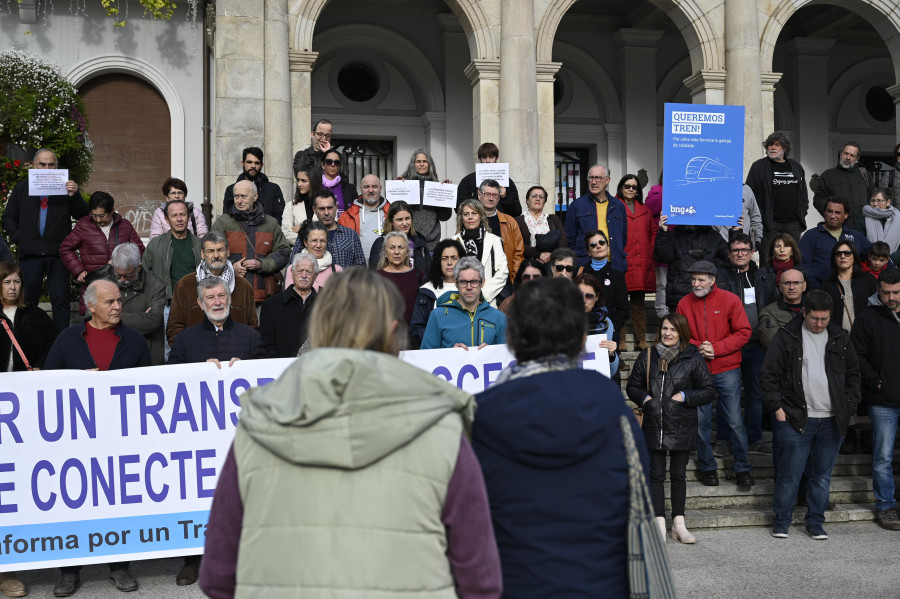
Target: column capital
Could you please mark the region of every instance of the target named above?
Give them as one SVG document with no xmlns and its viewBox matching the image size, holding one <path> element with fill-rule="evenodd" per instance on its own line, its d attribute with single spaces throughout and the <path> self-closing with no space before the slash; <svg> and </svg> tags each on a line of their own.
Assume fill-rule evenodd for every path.
<svg viewBox="0 0 900 599">
<path fill-rule="evenodd" d="M 614 40 L 619 47 L 637 47 L 656 48 L 659 40 L 662 36 L 664 32 L 662 30 L 646 29 L 620 28 L 614 34 Z"/>
<path fill-rule="evenodd" d="M 725 90 L 726 70 L 702 70 L 683 80 L 684 84 L 689 90 L 692 96 L 711 89 L 716 90 Z"/>
<path fill-rule="evenodd" d="M 536 65 L 536 69 L 537 81 L 542 82 L 553 82 L 555 79 L 555 75 L 562 66 L 562 62 L 538 62 Z"/>
<path fill-rule="evenodd" d="M 312 72 L 315 63 L 318 57 L 318 52 L 289 52 L 289 70 L 292 72 Z"/>
<path fill-rule="evenodd" d="M 604 124 L 603 128 L 606 134 L 606 138 L 611 141 L 615 140 L 619 140 L 623 138 L 624 129 L 625 129 L 624 125 L 618 124 Z"/>
<path fill-rule="evenodd" d="M 827 57 L 829 52 L 836 42 L 836 39 L 822 38 L 811 38 L 797 37 L 788 41 L 785 45 L 786 50 L 790 56 L 814 56 Z"/>
<path fill-rule="evenodd" d="M 761 83 L 763 92 L 773 92 L 775 86 L 780 80 L 783 74 L 776 72 L 768 72 L 766 73 L 761 73 Z"/>
<path fill-rule="evenodd" d="M 427 130 L 432 129 L 446 129 L 446 112 L 425 112 L 421 117 L 422 126 Z"/>
<path fill-rule="evenodd" d="M 500 80 L 500 60 L 472 60 L 464 71 L 464 75 L 468 78 L 473 86 L 481 80 Z"/>
</svg>

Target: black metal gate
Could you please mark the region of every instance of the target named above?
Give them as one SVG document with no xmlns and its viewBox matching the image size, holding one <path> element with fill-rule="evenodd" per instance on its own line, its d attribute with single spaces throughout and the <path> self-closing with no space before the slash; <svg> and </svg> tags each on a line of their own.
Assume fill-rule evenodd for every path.
<svg viewBox="0 0 900 599">
<path fill-rule="evenodd" d="M 344 163 L 342 169 L 343 174 L 352 183 L 359 186 L 363 177 L 369 174 L 375 174 L 383 181 L 396 178 L 397 172 L 394 160 L 393 140 L 369 140 L 335 139 L 332 145 L 342 154 Z"/>
</svg>

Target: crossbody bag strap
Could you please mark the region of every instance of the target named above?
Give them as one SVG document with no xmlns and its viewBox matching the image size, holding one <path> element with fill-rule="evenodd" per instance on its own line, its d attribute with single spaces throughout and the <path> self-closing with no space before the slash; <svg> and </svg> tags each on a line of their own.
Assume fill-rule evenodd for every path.
<svg viewBox="0 0 900 599">
<path fill-rule="evenodd" d="M 0 319 L 0 323 L 1 322 L 13 345 L 17 351 L 23 362 L 27 370 L 31 371 L 32 369 L 29 362 L 24 353 L 12 331 L 9 326 L 6 319 Z"/>
</svg>

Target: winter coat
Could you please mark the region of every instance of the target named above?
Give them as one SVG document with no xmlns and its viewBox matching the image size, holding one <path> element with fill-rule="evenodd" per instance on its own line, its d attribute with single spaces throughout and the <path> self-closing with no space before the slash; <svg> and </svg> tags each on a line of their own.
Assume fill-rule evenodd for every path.
<svg viewBox="0 0 900 599">
<path fill-rule="evenodd" d="M 338 224 L 346 227 L 354 231 L 359 235 L 360 229 L 360 212 L 363 208 L 359 201 L 354 201 L 350 207 L 342 213 L 338 220 Z M 380 207 L 383 213 L 382 219 L 387 219 L 390 203 L 382 198 Z"/>
<path fill-rule="evenodd" d="M 845 199 L 849 204 L 849 216 L 845 224 L 847 228 L 863 231 L 865 230 L 865 221 L 862 215 L 862 207 L 868 204 L 873 188 L 873 178 L 862 168 L 856 166 L 846 169 L 838 165 L 823 171 L 819 178 L 819 183 L 814 195 L 813 202 L 816 209 L 823 215 L 826 205 L 826 197 L 831 196 L 837 196 Z"/>
<path fill-rule="evenodd" d="M 506 197 L 501 198 L 499 202 L 498 209 L 502 212 L 514 218 L 522 214 L 522 206 L 516 184 L 510 178 L 506 193 Z M 472 172 L 465 176 L 458 185 L 457 194 L 457 208 L 465 199 L 477 199 L 476 173 Z"/>
<path fill-rule="evenodd" d="M 589 263 L 590 259 L 585 246 L 585 237 L 587 233 L 597 230 L 597 203 L 595 199 L 590 193 L 586 193 L 575 200 L 569 205 L 564 225 L 569 247 L 575 251 L 578 258 L 575 264 L 583 266 Z M 610 248 L 610 258 L 613 268 L 622 272 L 627 272 L 628 266 L 625 249 L 627 242 L 628 229 L 624 205 L 606 191 L 607 211 L 607 235 Z"/>
<path fill-rule="evenodd" d="M 624 331 L 623 327 L 632 314 L 627 292 L 626 275 L 612 267 L 609 261 L 600 271 L 593 270 L 589 261 L 587 266 L 578 269 L 576 274 L 591 274 L 598 280 L 603 287 L 604 295 L 604 304 L 616 331 Z"/>
<path fill-rule="evenodd" d="M 273 217 L 280 227 L 285 205 L 285 202 L 282 191 L 279 185 L 272 183 L 264 173 L 260 172 L 254 182 L 257 187 L 257 205 L 262 205 L 264 213 Z M 234 184 L 227 186 L 224 196 L 223 203 L 223 214 L 230 214 L 234 205 L 233 192 Z M 236 182 L 248 179 L 243 172 L 236 180 Z"/>
<path fill-rule="evenodd" d="M 421 349 L 451 348 L 457 343 L 462 343 L 470 347 L 476 347 L 483 343 L 489 345 L 506 344 L 506 318 L 504 314 L 491 306 L 483 297 L 473 315 L 459 303 L 459 293 L 454 291 L 445 293 L 438 299 L 436 307 L 430 314 L 423 337 Z"/>
<path fill-rule="evenodd" d="M 5 320 L 23 351 L 32 368 L 43 369 L 46 359 L 51 347 L 59 332 L 52 320 L 43 309 L 36 306 L 23 307 L 17 307 L 13 322 L 9 320 L 4 313 L 0 310 L 0 319 Z M 0 328 L 0 372 L 7 372 L 8 358 L 12 352 L 14 372 L 25 371 L 26 367 L 5 329 Z"/>
<path fill-rule="evenodd" d="M 801 434 L 805 429 L 808 417 L 806 401 L 802 383 L 803 346 L 802 337 L 803 318 L 795 318 L 778 331 L 770 344 L 762 365 L 760 380 L 765 410 L 773 412 L 783 409 L 791 426 Z M 833 413 L 840 435 L 844 437 L 850 418 L 855 412 L 860 399 L 860 363 L 850 339 L 850 334 L 832 322 L 828 325 L 827 332 L 829 337 L 825 350 L 825 369 Z"/>
<path fill-rule="evenodd" d="M 429 317 L 434 308 L 438 295 L 442 295 L 448 292 L 457 291 L 455 283 L 451 283 L 443 282 L 443 286 L 437 290 L 430 281 L 421 286 L 417 295 L 411 319 L 409 334 L 411 348 L 416 349 L 420 346 L 422 341 Z"/>
<path fill-rule="evenodd" d="M 172 346 L 177 335 L 185 329 L 201 323 L 205 317 L 204 313 L 198 304 L 197 289 L 198 282 L 196 272 L 182 278 L 175 287 L 172 298 L 168 323 L 166 327 L 166 334 L 169 345 Z M 245 324 L 253 328 L 258 327 L 254 290 L 248 281 L 236 274 L 234 290 L 231 296 L 230 318 L 237 323 Z"/>
<path fill-rule="evenodd" d="M 734 293 L 741 301 L 752 327 L 758 327 L 760 311 L 778 297 L 774 274 L 768 270 L 758 268 L 755 262 L 751 260 L 747 271 L 743 273 L 739 272 L 735 266 L 729 265 L 718 268 L 716 283 L 717 288 Z M 753 286 L 755 301 L 751 304 L 746 303 L 746 289 L 743 284 L 745 279 L 749 280 Z M 759 340 L 756 328 L 753 328 L 751 336 L 751 343 L 758 344 Z M 755 320 L 750 318 L 755 310 Z"/>
<path fill-rule="evenodd" d="M 795 266 L 806 273 L 807 285 L 807 291 L 820 288 L 823 281 L 831 275 L 831 251 L 838 242 L 825 227 L 823 223 L 819 223 L 817 227 L 807 230 L 802 236 L 799 242 L 799 247 L 803 260 L 799 265 Z M 871 242 L 861 233 L 850 228 L 844 227 L 839 241 L 851 241 L 856 245 L 861 260 L 866 256 L 871 246 Z"/>
<path fill-rule="evenodd" d="M 789 309 L 788 308 L 781 296 L 779 296 L 776 301 L 766 306 L 760 311 L 758 328 L 757 330 L 760 343 L 763 348 L 767 349 L 778 330 L 802 312 L 796 312 Z"/>
<path fill-rule="evenodd" d="M 613 599 L 628 598 L 627 526 L 629 505 L 628 476 L 623 438 L 619 421 L 623 414 L 629 420 L 645 472 L 649 472 L 647 450 L 636 422 L 623 401 L 619 386 L 598 372 L 574 369 L 541 373 L 496 384 L 477 395 L 478 413 L 473 429 L 473 445 L 484 473 L 502 565 L 504 596 L 519 599 L 591 597 Z"/>
<path fill-rule="evenodd" d="M 144 270 L 152 274 L 166 284 L 167 299 L 171 300 L 174 290 L 171 269 L 174 252 L 173 245 L 173 236 L 169 230 L 161 235 L 150 240 L 142 258 L 142 265 Z M 202 245 L 199 237 L 189 232 L 195 268 L 202 262 Z"/>
<path fill-rule="evenodd" d="M 850 285 L 854 308 L 854 313 L 850 315 L 851 325 L 868 305 L 869 298 L 877 292 L 878 285 L 876 277 L 860 270 L 854 273 L 851 279 Z M 821 284 L 821 289 L 829 294 L 832 298 L 833 304 L 831 321 L 841 327 L 844 317 L 845 310 L 844 289 L 840 282 L 829 277 Z"/>
<path fill-rule="evenodd" d="M 128 327 L 135 330 L 144 336 L 151 355 L 151 365 L 155 366 L 164 364 L 165 339 L 164 312 L 167 303 L 165 283 L 148 272 L 142 269 L 130 288 L 121 289 L 122 306 L 121 317 L 121 322 Z"/>
<path fill-rule="evenodd" d="M 656 292 L 655 262 L 653 257 L 658 228 L 654 222 L 649 209 L 642 203 L 635 201 L 633 211 L 622 201 L 626 213 L 627 229 L 627 243 L 625 247 L 625 252 L 628 257 L 628 270 L 624 273 L 628 291 Z"/>
<path fill-rule="evenodd" d="M 696 449 L 698 434 L 698 416 L 697 407 L 711 403 L 716 395 L 711 376 L 705 360 L 694 345 L 689 346 L 678 354 L 668 366 L 667 371 L 661 371 L 658 353 L 655 347 L 649 348 L 650 358 L 650 390 L 647 389 L 647 349 L 640 352 L 627 382 L 626 392 L 629 399 L 637 405 L 642 407 L 644 418 L 642 427 L 648 448 L 654 450 L 675 450 L 684 451 Z M 684 393 L 684 401 L 680 402 L 670 399 L 679 392 Z M 650 399 L 644 402 L 649 394 Z"/>
<path fill-rule="evenodd" d="M 501 238 L 486 230 L 482 246 L 482 253 L 479 259 L 485 270 L 485 281 L 482 290 L 482 295 L 492 306 L 496 306 L 496 299 L 508 281 L 509 267 Z M 452 237 L 465 247 L 465 243 L 460 233 Z"/>
<path fill-rule="evenodd" d="M 772 195 L 772 187 L 774 178 L 773 161 L 766 156 L 754 162 L 749 169 L 745 183 L 751 188 L 761 212 L 764 229 L 768 229 L 774 225 L 774 201 Z M 801 226 L 801 230 L 805 228 L 806 215 L 809 209 L 808 188 L 805 178 L 805 172 L 800 163 L 790 158 L 786 158 L 797 180 L 798 193 L 797 202 L 793 214 L 796 220 Z"/>
<path fill-rule="evenodd" d="M 301 346 L 308 337 L 308 322 L 317 294 L 314 289 L 304 301 L 292 287 L 268 299 L 261 305 L 259 332 L 263 342 L 266 358 L 286 357 L 296 357 Z"/>
<path fill-rule="evenodd" d="M 705 341 L 710 341 L 713 347 L 714 359 L 707 360 L 710 371 L 713 375 L 732 370 L 740 367 L 742 355 L 741 350 L 749 341 L 752 331 L 741 301 L 735 294 L 717 288 L 715 284 L 705 297 L 699 298 L 692 293 L 684 297 L 677 306 L 677 312 L 687 318 L 691 333 L 691 344 L 698 346 Z"/>
<path fill-rule="evenodd" d="M 58 257 L 60 244 L 72 230 L 71 219 L 80 219 L 88 215 L 88 206 L 79 193 L 72 195 L 56 195 L 48 197 L 48 207 L 44 235 L 40 234 L 39 224 L 41 210 L 40 205 L 41 197 L 28 195 L 28 180 L 17 182 L 8 198 L 0 224 L 11 242 L 16 245 L 18 259 L 37 257 Z"/>
<path fill-rule="evenodd" d="M 191 202 L 185 202 L 189 212 L 188 225 L 188 230 L 200 238 L 208 232 L 208 227 L 204 216 L 201 207 Z M 152 218 L 149 239 L 151 240 L 171 230 L 166 218 L 163 206 L 155 210 Z"/>
<path fill-rule="evenodd" d="M 656 239 L 654 257 L 658 262 L 668 263 L 668 271 L 665 297 L 667 306 L 672 310 L 683 297 L 692 293 L 689 270 L 694 263 L 700 261 L 708 261 L 717 266 L 728 264 L 727 252 L 728 248 L 726 243 L 712 227 L 678 226 L 667 231 L 660 230 Z"/>
<path fill-rule="evenodd" d="M 430 271 L 431 256 L 427 249 L 425 238 L 417 234 L 412 237 L 413 247 L 413 269 L 426 273 Z M 376 239 L 373 243 L 368 261 L 368 268 L 371 270 L 376 270 L 380 260 L 385 238 L 383 236 Z"/>
<path fill-rule="evenodd" d="M 217 330 L 205 315 L 201 323 L 187 328 L 175 338 L 167 364 L 177 364 L 205 362 L 211 359 L 217 359 L 221 362 L 226 362 L 236 357 L 243 360 L 266 358 L 262 340 L 257 330 L 241 323 L 236 323 L 229 317 L 222 326 L 222 330 Z"/>
<path fill-rule="evenodd" d="M 888 308 L 884 306 L 876 294 L 869 299 L 867 308 L 861 313 L 854 324 L 851 334 L 852 342 L 858 356 L 863 398 L 867 404 L 885 406 L 896 408 L 900 407 L 900 370 L 896 361 L 897 349 L 900 345 L 900 323 Z"/>
<path fill-rule="evenodd" d="M 516 217 L 516 223 L 518 224 L 523 241 L 524 255 L 527 258 L 532 258 L 539 259 L 540 255 L 542 251 L 531 244 L 531 233 L 526 222 L 524 214 Z M 569 247 L 562 221 L 554 214 L 548 214 L 548 224 L 550 232 L 559 231 L 560 235 L 556 248 Z"/>
<path fill-rule="evenodd" d="M 518 224 L 514 218 L 508 215 L 498 211 L 497 215 L 500 225 L 502 244 L 506 257 L 509 270 L 509 277 L 510 281 L 514 281 L 519 268 L 524 259 L 524 242 L 521 230 Z"/>
<path fill-rule="evenodd" d="M 135 243 L 142 254 L 145 248 L 140 238 L 129 221 L 125 219 L 118 213 L 114 213 L 108 239 L 104 234 L 100 227 L 93 221 L 90 215 L 82 217 L 77 221 L 73 230 L 60 244 L 59 251 L 61 259 L 73 278 L 77 278 L 84 270 L 89 274 L 106 265 L 111 258 L 112 251 L 117 245 L 125 243 Z"/>
<path fill-rule="evenodd" d="M 85 321 L 80 324 L 74 325 L 62 331 L 53 343 L 44 365 L 44 370 L 62 370 L 66 369 L 79 370 L 97 369 L 97 367 L 84 336 L 86 326 L 91 326 Z M 150 355 L 146 341 L 140 333 L 120 323 L 115 329 L 115 333 L 120 339 L 114 351 L 108 370 L 115 370 L 150 366 Z"/>
<path fill-rule="evenodd" d="M 304 221 L 312 218 L 311 207 L 308 211 L 306 203 L 302 201 L 295 204 L 292 202 L 287 203 L 284 210 L 281 221 L 282 232 L 287 242 L 293 247 L 295 243 L 299 233 L 292 231 L 292 227 L 301 225 Z"/>
</svg>

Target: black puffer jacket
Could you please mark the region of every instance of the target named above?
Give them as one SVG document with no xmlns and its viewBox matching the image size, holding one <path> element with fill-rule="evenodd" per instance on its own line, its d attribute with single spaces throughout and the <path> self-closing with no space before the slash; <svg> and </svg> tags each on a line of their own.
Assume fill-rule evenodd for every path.
<svg viewBox="0 0 900 599">
<path fill-rule="evenodd" d="M 694 450 L 697 445 L 698 416 L 696 407 L 711 403 L 715 396 L 712 378 L 704 360 L 695 346 L 689 345 L 687 349 L 678 354 L 669 365 L 666 372 L 660 372 L 659 356 L 654 348 L 650 348 L 650 391 L 646 389 L 647 351 L 642 351 L 635 363 L 627 384 L 626 391 L 629 399 L 640 407 L 643 403 L 644 418 L 642 427 L 648 448 L 652 450 Z M 678 402 L 670 399 L 680 391 L 684 393 L 685 402 Z M 649 394 L 651 398 L 645 405 L 644 400 Z"/>
<path fill-rule="evenodd" d="M 666 288 L 666 303 L 670 308 L 670 312 L 674 312 L 678 302 L 691 291 L 689 268 L 698 261 L 710 261 L 718 267 L 728 264 L 726 242 L 716 230 L 709 226 L 678 226 L 667 231 L 660 230 L 657 235 L 654 256 L 655 261 L 668 263 L 668 276 Z"/>
</svg>

